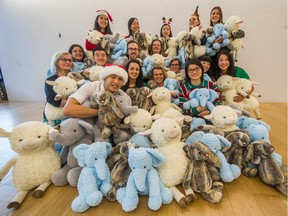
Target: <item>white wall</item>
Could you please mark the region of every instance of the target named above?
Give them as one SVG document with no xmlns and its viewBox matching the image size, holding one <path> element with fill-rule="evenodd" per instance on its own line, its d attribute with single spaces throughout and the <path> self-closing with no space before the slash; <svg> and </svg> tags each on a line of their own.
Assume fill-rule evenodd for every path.
<svg viewBox="0 0 288 216">
<path fill-rule="evenodd" d="M 45 0 L 0 0 L 0 64 L 3 74 L 10 101 L 44 101 L 44 81 L 46 77 L 46 71 L 50 64 L 50 60 L 53 53 L 60 50 L 67 50 L 72 43 L 78 43 L 84 47 L 85 38 L 87 30 L 93 28 L 96 9 L 105 9 L 110 12 L 114 19 L 112 26 L 112 32 L 118 31 L 124 34 L 128 34 L 127 23 L 128 19 L 133 16 L 139 19 L 141 26 L 141 31 L 151 33 L 152 35 L 159 34 L 159 30 L 162 24 L 161 20 L 163 16 L 173 18 L 172 29 L 175 36 L 180 30 L 188 30 L 188 20 L 196 5 L 199 5 L 200 18 L 204 27 L 209 27 L 209 14 L 212 7 L 218 5 L 222 7 L 225 19 L 232 15 L 239 15 L 244 21 L 242 28 L 246 34 L 244 41 L 245 49 L 240 52 L 238 65 L 244 68 L 250 75 L 252 80 L 262 83 L 256 87 L 256 91 L 263 95 L 262 101 L 277 102 L 287 102 L 287 0 L 266 1 L 258 0 L 244 0 L 240 1 L 222 0 L 199 0 L 195 1 L 187 0 L 176 1 L 172 0 L 159 1 L 151 0 L 101 0 Z M 60 32 L 63 38 L 57 37 Z"/>
</svg>

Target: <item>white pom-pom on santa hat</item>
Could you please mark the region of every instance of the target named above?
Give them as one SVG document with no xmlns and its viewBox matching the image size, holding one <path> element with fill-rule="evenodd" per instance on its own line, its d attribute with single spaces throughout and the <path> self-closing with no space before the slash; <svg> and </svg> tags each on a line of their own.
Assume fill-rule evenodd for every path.
<svg viewBox="0 0 288 216">
<path fill-rule="evenodd" d="M 110 13 L 105 10 L 97 10 L 96 13 L 96 17 L 98 17 L 100 15 L 106 15 L 104 16 L 108 17 L 108 18 L 112 24 L 113 22 L 114 24 L 113 20 L 112 15 L 111 17 Z"/>
<path fill-rule="evenodd" d="M 125 71 L 122 67 L 118 66 L 114 66 L 114 65 L 112 66 L 107 66 L 103 68 L 104 69 L 100 71 L 99 78 L 102 82 L 103 81 L 109 76 L 112 75 L 116 75 L 122 78 L 123 80 L 124 81 L 122 86 L 123 86 L 127 83 L 128 79 L 128 75 L 126 71 L 126 69 Z"/>
</svg>

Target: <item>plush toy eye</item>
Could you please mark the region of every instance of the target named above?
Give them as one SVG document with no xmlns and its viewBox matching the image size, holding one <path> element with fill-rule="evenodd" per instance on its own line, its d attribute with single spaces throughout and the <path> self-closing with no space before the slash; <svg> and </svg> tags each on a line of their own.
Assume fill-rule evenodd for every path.
<svg viewBox="0 0 288 216">
<path fill-rule="evenodd" d="M 264 139 L 264 137 L 261 138 Z"/>
<path fill-rule="evenodd" d="M 78 131 L 76 130 L 76 129 L 72 131 L 74 132 Z"/>
<path fill-rule="evenodd" d="M 164 129 L 161 131 L 164 132 Z"/>
<path fill-rule="evenodd" d="M 97 157 L 96 156 L 95 161 L 97 161 Z"/>
<path fill-rule="evenodd" d="M 20 139 L 19 138 L 19 142 L 22 142 L 24 140 Z"/>
<path fill-rule="evenodd" d="M 242 86 L 241 89 L 244 89 Z"/>
<path fill-rule="evenodd" d="M 65 89 L 68 90 L 68 88 Z"/>
<path fill-rule="evenodd" d="M 41 136 L 38 136 L 38 138 L 41 138 Z"/>
<path fill-rule="evenodd" d="M 224 119 L 226 119 L 226 116 L 223 116 Z"/>
<path fill-rule="evenodd" d="M 132 167 L 132 169 L 135 169 L 135 167 Z"/>
<path fill-rule="evenodd" d="M 146 166 L 144 166 L 144 169 L 146 169 Z"/>
<path fill-rule="evenodd" d="M 230 82 L 226 82 L 229 84 L 230 84 Z"/>
<path fill-rule="evenodd" d="M 146 128 L 146 126 L 143 127 Z"/>
</svg>

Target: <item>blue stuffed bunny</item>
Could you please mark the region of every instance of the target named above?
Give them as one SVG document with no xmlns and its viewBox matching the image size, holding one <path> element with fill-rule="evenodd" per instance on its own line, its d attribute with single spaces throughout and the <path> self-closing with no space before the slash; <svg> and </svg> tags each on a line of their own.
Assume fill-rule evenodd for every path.
<svg viewBox="0 0 288 216">
<path fill-rule="evenodd" d="M 110 172 L 107 164 L 106 163 L 106 158 L 111 152 L 112 147 L 110 143 L 104 142 L 96 142 L 90 145 L 85 144 L 81 144 L 74 148 L 73 151 L 74 156 L 78 159 L 79 166 L 83 168 L 79 177 L 77 188 L 78 188 L 79 195 L 73 201 L 71 206 L 73 211 L 78 212 L 83 212 L 87 210 L 91 207 L 97 206 L 102 200 L 102 199 L 112 187 L 110 180 Z"/>
<path fill-rule="evenodd" d="M 241 172 L 240 168 L 236 165 L 228 163 L 224 155 L 221 150 L 225 148 L 230 148 L 231 144 L 227 139 L 222 136 L 215 134 L 209 133 L 205 133 L 201 131 L 198 131 L 193 133 L 187 138 L 186 143 L 188 145 L 192 144 L 196 142 L 200 142 L 204 144 L 210 148 L 219 158 L 221 163 L 220 171 L 220 175 L 221 179 L 225 182 L 232 182 L 232 181 L 240 176 Z"/>
<path fill-rule="evenodd" d="M 164 81 L 164 87 L 171 91 L 174 91 L 178 93 L 179 95 L 180 82 L 178 80 L 171 78 L 166 78 Z M 180 102 L 178 96 L 177 98 L 171 97 L 171 102 L 177 105 L 179 105 Z"/>
<path fill-rule="evenodd" d="M 183 104 L 183 108 L 186 110 L 200 106 L 202 107 L 206 107 L 212 112 L 215 107 L 212 102 L 214 102 L 217 97 L 218 99 L 218 93 L 215 91 L 211 89 L 204 88 L 200 88 L 198 89 L 194 89 L 189 95 L 190 100 L 184 103 Z"/>
<path fill-rule="evenodd" d="M 117 201 L 122 205 L 122 209 L 126 212 L 130 212 L 137 208 L 139 201 L 138 193 L 142 195 L 149 195 L 148 204 L 149 208 L 153 210 L 158 210 L 162 204 L 168 204 L 172 202 L 173 196 L 171 190 L 165 187 L 164 186 L 160 178 L 158 173 L 154 167 L 158 166 L 164 161 L 164 157 L 155 150 L 154 149 L 146 148 L 141 147 L 136 149 L 130 146 L 129 153 L 128 162 L 132 172 L 130 173 L 126 187 L 119 188 L 116 195 Z"/>
</svg>

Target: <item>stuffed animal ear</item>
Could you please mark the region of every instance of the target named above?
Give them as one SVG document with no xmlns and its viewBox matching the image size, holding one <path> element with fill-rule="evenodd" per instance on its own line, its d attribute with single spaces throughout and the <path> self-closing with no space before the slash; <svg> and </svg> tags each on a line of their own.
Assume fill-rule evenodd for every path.
<svg viewBox="0 0 288 216">
<path fill-rule="evenodd" d="M 214 117 L 214 114 L 212 113 L 208 114 L 210 115 L 205 115 L 204 117 L 205 119 L 210 120 Z"/>
<path fill-rule="evenodd" d="M 202 131 L 197 131 L 193 133 L 187 138 L 188 139 L 184 142 L 189 145 L 190 145 L 199 141 L 200 141 L 200 139 L 206 134 Z"/>
<path fill-rule="evenodd" d="M 124 122 L 125 124 L 129 124 L 131 122 L 131 118 L 132 117 L 128 116 L 124 118 Z"/>
<path fill-rule="evenodd" d="M 0 137 L 9 138 L 11 134 L 11 132 L 9 132 L 1 128 L 0 129 Z"/>
<path fill-rule="evenodd" d="M 111 144 L 107 142 L 103 142 L 103 145 L 104 143 L 107 150 L 107 155 L 111 155 L 110 154 L 112 150 L 112 145 Z"/>
<path fill-rule="evenodd" d="M 237 124 L 236 122 L 236 126 L 242 129 L 243 127 L 244 122 L 246 118 L 247 117 L 240 116 L 238 119 Z"/>
<path fill-rule="evenodd" d="M 152 129 L 149 129 L 143 132 L 138 132 L 138 134 L 144 136 L 148 136 L 152 134 Z"/>
<path fill-rule="evenodd" d="M 251 161 L 254 156 L 254 146 L 255 145 L 252 144 L 248 145 L 248 146 L 244 154 L 244 157 L 246 161 Z"/>
<path fill-rule="evenodd" d="M 123 145 L 122 145 L 119 150 L 120 154 L 121 154 L 128 158 L 129 155 L 129 145 L 125 145 L 127 144 Z M 135 147 L 130 147 L 130 148 L 134 148 Z M 118 146 L 120 145 L 116 145 L 116 147 Z"/>
<path fill-rule="evenodd" d="M 49 85 L 53 86 L 58 84 L 54 81 L 52 81 L 46 80 L 45 82 Z"/>
<path fill-rule="evenodd" d="M 160 114 L 156 114 L 152 116 L 152 120 L 154 121 L 160 118 L 162 116 Z"/>
<path fill-rule="evenodd" d="M 183 148 L 184 151 L 188 157 L 189 158 L 190 158 L 189 151 L 189 149 L 191 145 L 185 145 Z"/>
<path fill-rule="evenodd" d="M 84 167 L 85 163 L 85 153 L 86 151 L 89 147 L 89 145 L 85 144 L 81 144 L 77 146 L 73 149 L 73 155 L 77 158 L 79 166 L 82 167 Z"/>
<path fill-rule="evenodd" d="M 218 98 L 218 93 L 215 91 L 211 89 L 209 89 L 210 98 L 209 101 L 212 102 L 217 98 Z"/>
<path fill-rule="evenodd" d="M 162 161 L 163 163 L 165 159 L 164 156 L 162 156 L 159 152 L 154 149 L 149 148 L 145 148 L 147 152 L 148 153 L 149 153 L 152 159 L 152 165 L 153 167 L 157 167 L 161 165 Z"/>
<path fill-rule="evenodd" d="M 78 119 L 80 120 L 78 121 L 79 125 L 83 127 L 85 129 L 86 133 L 91 135 L 91 133 L 92 135 L 94 130 L 93 126 L 89 123 L 83 120 Z"/>
<path fill-rule="evenodd" d="M 233 109 L 236 113 L 238 116 L 242 116 L 244 114 L 242 112 L 236 109 Z"/>
<path fill-rule="evenodd" d="M 224 137 L 220 135 L 217 135 L 216 133 L 216 135 L 219 140 L 221 144 L 222 150 L 221 151 L 225 152 L 226 151 L 231 147 L 231 143 Z"/>
<path fill-rule="evenodd" d="M 170 79 L 171 78 L 166 78 L 164 81 L 164 87 L 167 87 L 168 83 L 169 85 Z"/>
<path fill-rule="evenodd" d="M 194 89 L 189 95 L 190 100 L 191 99 L 196 98 L 196 96 L 195 96 L 200 89 Z"/>
</svg>

